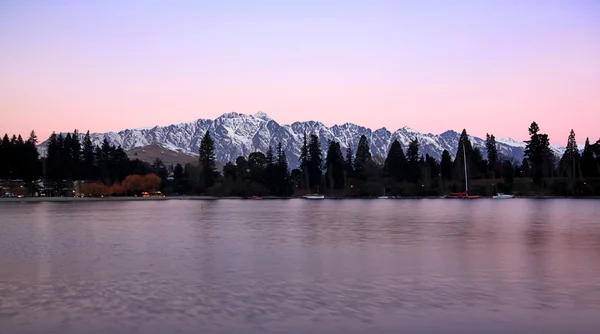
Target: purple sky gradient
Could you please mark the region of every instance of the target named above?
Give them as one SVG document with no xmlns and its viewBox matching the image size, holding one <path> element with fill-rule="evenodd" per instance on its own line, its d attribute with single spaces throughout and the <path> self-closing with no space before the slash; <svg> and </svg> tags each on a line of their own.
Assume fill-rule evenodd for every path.
<svg viewBox="0 0 600 334">
<path fill-rule="evenodd" d="M 28 134 L 33 128 L 43 140 L 53 131 L 115 131 L 127 128 L 171 124 L 218 116 L 230 110 L 249 114 L 262 110 L 281 123 L 313 119 L 329 125 L 351 122 L 374 128 L 384 127 L 394 130 L 405 125 L 422 132 L 440 133 L 449 129 L 459 131 L 465 128 L 471 135 L 484 136 L 488 132 L 497 136 L 526 140 L 528 125 L 535 119 L 554 144 L 565 145 L 570 129 L 575 129 L 580 146 L 588 135 L 593 140 L 600 138 L 600 0 L 406 1 L 151 1 L 48 1 L 4 0 L 0 2 L 0 132 Z"/>
</svg>

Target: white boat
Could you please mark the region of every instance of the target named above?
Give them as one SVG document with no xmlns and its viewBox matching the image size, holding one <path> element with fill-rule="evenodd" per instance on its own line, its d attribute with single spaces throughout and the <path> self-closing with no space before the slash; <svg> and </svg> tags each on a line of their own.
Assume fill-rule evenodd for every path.
<svg viewBox="0 0 600 334">
<path fill-rule="evenodd" d="M 313 195 L 308 194 L 310 195 L 305 195 L 304 198 L 307 199 L 315 200 L 324 199 L 324 195 L 312 194 Z"/>
<path fill-rule="evenodd" d="M 389 197 L 387 196 L 379 196 L 378 199 L 389 199 Z"/>
<path fill-rule="evenodd" d="M 492 197 L 494 199 L 510 199 L 514 198 L 514 195 L 507 194 L 501 193 L 496 193 L 498 194 Z"/>
</svg>

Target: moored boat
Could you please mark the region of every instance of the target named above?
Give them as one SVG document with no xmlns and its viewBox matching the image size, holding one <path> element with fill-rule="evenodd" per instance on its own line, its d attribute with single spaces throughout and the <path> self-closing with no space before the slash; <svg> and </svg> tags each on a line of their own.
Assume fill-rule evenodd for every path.
<svg viewBox="0 0 600 334">
<path fill-rule="evenodd" d="M 324 195 L 314 194 L 309 194 L 304 196 L 305 199 L 317 200 L 324 199 Z"/>
<path fill-rule="evenodd" d="M 494 199 L 510 199 L 514 198 L 514 195 L 507 194 L 501 193 L 496 193 L 498 194 L 492 197 Z"/>
<path fill-rule="evenodd" d="M 469 195 L 468 192 L 468 177 L 467 166 L 466 153 L 464 143 L 463 146 L 463 155 L 464 163 L 465 185 L 465 191 L 463 192 L 452 192 L 448 195 L 446 195 L 440 198 L 449 199 L 478 199 L 483 198 L 483 196 L 475 195 Z"/>
</svg>

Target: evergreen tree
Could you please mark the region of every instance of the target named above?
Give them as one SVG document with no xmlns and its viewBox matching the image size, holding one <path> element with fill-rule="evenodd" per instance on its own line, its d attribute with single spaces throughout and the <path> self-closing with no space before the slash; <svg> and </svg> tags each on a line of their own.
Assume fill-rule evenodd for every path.
<svg viewBox="0 0 600 334">
<path fill-rule="evenodd" d="M 26 162 L 27 164 L 25 153 L 26 155 L 25 148 L 25 143 L 21 135 L 19 134 L 12 148 L 13 154 L 11 165 L 12 165 L 12 172 L 13 178 L 22 180 L 24 177 L 24 171 L 26 167 Z"/>
<path fill-rule="evenodd" d="M 450 154 L 447 150 L 444 150 L 442 154 L 441 163 L 441 175 L 443 179 L 443 180 L 447 181 L 452 180 L 452 174 L 453 176 L 452 167 L 452 160 Z"/>
<path fill-rule="evenodd" d="M 459 142 L 456 155 L 454 161 L 454 166 L 453 170 L 455 174 L 454 177 L 455 180 L 465 180 L 465 163 L 464 154 L 466 154 L 466 158 L 467 166 L 468 177 L 472 178 L 475 176 L 473 172 L 476 168 L 476 163 L 472 163 L 477 160 L 473 154 L 473 148 L 465 128 L 463 129 L 459 139 Z"/>
<path fill-rule="evenodd" d="M 97 178 L 95 155 L 94 151 L 95 149 L 93 144 L 91 138 L 89 131 L 88 130 L 85 136 L 84 135 L 83 146 L 81 156 L 81 170 L 78 177 L 84 180 L 89 180 Z"/>
<path fill-rule="evenodd" d="M 386 159 L 384 163 L 384 170 L 387 175 L 394 177 L 395 180 L 399 182 L 405 179 L 406 157 L 404 153 L 401 145 L 399 141 L 395 139 L 391 146 Z"/>
<path fill-rule="evenodd" d="M 290 175 L 287 158 L 281 142 L 279 142 L 277 148 L 277 159 L 275 168 L 276 180 L 277 188 L 275 194 L 279 196 L 290 196 L 293 192 L 293 188 L 292 181 Z"/>
<path fill-rule="evenodd" d="M 40 177 L 41 173 L 41 164 L 39 158 L 39 154 L 36 145 L 38 140 L 36 134 L 32 130 L 28 139 L 24 144 L 23 159 L 24 162 L 23 167 L 23 178 L 28 184 L 36 180 Z M 32 189 L 32 193 L 35 191 Z"/>
<path fill-rule="evenodd" d="M 580 163 L 580 156 L 575 137 L 575 132 L 571 129 L 566 148 L 560 162 L 561 175 L 562 174 L 570 178 L 575 178 L 579 175 Z"/>
<path fill-rule="evenodd" d="M 277 185 L 278 180 L 278 176 L 275 169 L 275 157 L 273 151 L 272 146 L 269 146 L 267 153 L 265 157 L 266 161 L 265 171 L 264 176 L 265 174 L 265 184 L 270 193 L 276 193 L 277 191 L 278 183 Z"/>
<path fill-rule="evenodd" d="M 66 169 L 65 173 L 68 180 L 74 180 L 79 178 L 80 174 L 79 170 L 80 166 L 81 152 L 81 146 L 79 140 L 79 135 L 77 129 L 71 134 L 67 134 L 64 143 L 64 161 Z"/>
<path fill-rule="evenodd" d="M 275 157 L 273 151 L 272 146 L 269 146 L 269 147 L 266 154 L 267 165 L 269 166 L 273 166 L 275 163 Z"/>
<path fill-rule="evenodd" d="M 419 162 L 420 158 L 419 151 L 419 143 L 416 137 L 410 141 L 408 148 L 406 156 L 407 160 L 407 169 L 408 181 L 412 183 L 418 183 L 420 178 L 420 171 Z"/>
<path fill-rule="evenodd" d="M 10 141 L 8 135 L 6 133 L 0 142 L 0 180 L 9 178 L 9 161 Z"/>
<path fill-rule="evenodd" d="M 303 142 L 299 158 L 300 164 L 301 177 L 300 184 L 302 188 L 310 188 L 309 175 L 309 162 L 310 158 L 309 154 L 307 138 L 306 132 L 304 132 L 303 137 Z"/>
<path fill-rule="evenodd" d="M 594 154 L 592 150 L 590 145 L 589 138 L 586 138 L 586 140 L 584 148 L 581 159 L 581 166 L 582 172 L 584 177 L 598 177 L 598 170 L 596 167 L 596 163 L 594 158 Z"/>
<path fill-rule="evenodd" d="M 308 152 L 309 156 L 308 163 L 308 173 L 309 185 L 311 189 L 317 187 L 321 185 L 322 170 L 323 160 L 323 155 L 320 142 L 318 136 L 312 133 L 308 146 Z"/>
<path fill-rule="evenodd" d="M 344 162 L 346 175 L 347 178 L 353 176 L 354 168 L 354 161 L 353 152 L 352 150 L 349 146 L 346 151 L 345 160 Z"/>
<path fill-rule="evenodd" d="M 38 141 L 37 135 L 36 134 L 34 130 L 32 130 L 28 139 L 28 142 L 33 143 L 31 144 L 37 145 Z"/>
<path fill-rule="evenodd" d="M 541 185 L 543 178 L 552 162 L 550 158 L 552 154 L 549 148 L 549 140 L 547 135 L 538 133 L 540 129 L 536 122 L 532 122 L 529 128 L 530 140 L 526 141 L 525 154 L 531 166 L 533 179 L 535 184 Z"/>
<path fill-rule="evenodd" d="M 56 182 L 59 178 L 58 172 L 59 162 L 58 160 L 59 150 L 56 132 L 53 132 L 49 138 L 47 148 L 47 153 L 45 161 L 46 167 L 46 177 L 50 180 Z"/>
<path fill-rule="evenodd" d="M 109 156 L 111 169 L 110 173 L 111 175 L 111 183 L 121 183 L 130 173 L 130 160 L 126 153 L 121 146 L 116 147 L 112 146 L 110 152 Z M 166 179 L 167 173 L 166 168 L 162 168 L 159 172 L 155 173 L 163 179 Z"/>
<path fill-rule="evenodd" d="M 288 163 L 285 151 L 283 149 L 282 144 L 283 143 L 279 142 L 277 148 L 277 165 L 283 170 L 289 171 Z"/>
<path fill-rule="evenodd" d="M 365 135 L 361 135 L 360 139 L 357 147 L 356 154 L 354 161 L 354 171 L 357 178 L 364 181 L 368 180 L 367 172 L 374 163 L 371 154 L 368 141 Z"/>
<path fill-rule="evenodd" d="M 111 151 L 111 147 L 106 138 L 105 138 L 102 143 L 100 147 L 96 147 L 95 152 L 95 160 L 97 165 L 96 167 L 98 171 L 98 177 L 101 182 L 105 184 L 112 184 L 111 175 L 110 161 Z"/>
<path fill-rule="evenodd" d="M 497 148 L 496 145 L 495 137 L 492 133 L 492 135 L 486 134 L 486 145 L 488 167 L 490 171 L 491 169 L 492 175 L 492 179 L 495 179 L 495 172 L 497 168 L 498 158 Z"/>
<path fill-rule="evenodd" d="M 205 190 L 211 187 L 215 182 L 217 177 L 216 166 L 216 158 L 214 142 L 210 135 L 208 130 L 201 141 L 199 149 L 199 162 L 201 169 L 201 180 L 200 184 L 201 190 Z"/>
<path fill-rule="evenodd" d="M 341 151 L 341 147 L 339 143 L 334 141 L 330 141 L 328 147 L 326 158 L 327 180 L 327 184 L 330 189 L 340 189 L 344 188 L 344 158 Z"/>
</svg>

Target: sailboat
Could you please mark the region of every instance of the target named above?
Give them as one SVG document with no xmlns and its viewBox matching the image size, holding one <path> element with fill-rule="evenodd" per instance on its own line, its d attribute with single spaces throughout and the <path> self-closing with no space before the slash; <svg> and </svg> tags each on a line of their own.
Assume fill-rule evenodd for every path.
<svg viewBox="0 0 600 334">
<path fill-rule="evenodd" d="M 463 192 L 452 192 L 448 195 L 442 197 L 442 198 L 449 199 L 479 199 L 484 197 L 476 195 L 472 196 L 471 197 L 468 193 L 468 177 L 467 166 L 466 155 L 465 146 L 463 142 L 463 157 L 464 161 L 465 177 L 465 191 Z"/>
<path fill-rule="evenodd" d="M 501 193 L 496 193 L 498 194 L 492 197 L 494 199 L 510 199 L 514 198 L 514 195 L 507 194 Z"/>
</svg>

